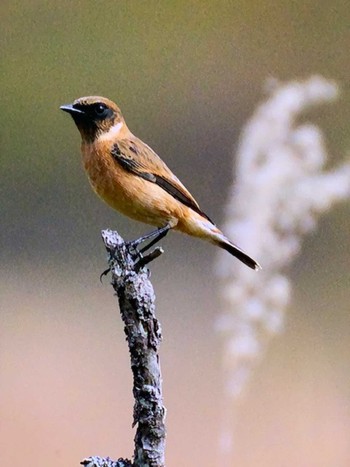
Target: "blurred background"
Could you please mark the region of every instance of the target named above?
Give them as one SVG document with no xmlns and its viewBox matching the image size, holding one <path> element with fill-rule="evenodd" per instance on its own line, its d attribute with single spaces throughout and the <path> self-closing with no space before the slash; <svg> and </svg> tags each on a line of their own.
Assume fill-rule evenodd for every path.
<svg viewBox="0 0 350 467">
<path fill-rule="evenodd" d="M 90 454 L 131 457 L 133 448 L 131 374 L 117 303 L 107 278 L 101 286 L 98 275 L 106 268 L 106 256 L 100 236 L 101 228 L 117 228 L 128 240 L 148 231 L 149 227 L 125 219 L 102 203 L 91 191 L 80 162 L 80 137 L 71 119 L 58 108 L 83 95 L 100 94 L 118 102 L 132 131 L 153 147 L 196 197 L 204 211 L 220 225 L 230 184 L 234 154 L 242 128 L 262 98 L 262 86 L 269 76 L 287 80 L 317 73 L 339 81 L 343 93 L 335 104 L 318 108 L 305 117 L 320 125 L 327 135 L 331 166 L 345 159 L 350 147 L 349 31 L 350 11 L 347 2 L 281 1 L 108 1 L 3 1 L 1 7 L 2 49 L 2 86 L 0 200 L 1 228 L 0 337 L 0 465 L 73 466 Z M 236 424 L 235 466 L 257 467 L 343 467 L 350 465 L 350 269 L 349 204 L 342 204 L 321 219 L 318 230 L 307 238 L 301 255 L 290 271 L 294 285 L 294 294 L 283 335 L 273 341 L 240 402 Z M 150 267 L 164 339 L 161 352 L 168 434 L 166 455 L 168 466 L 211 467 L 216 465 L 219 419 L 221 343 L 213 328 L 218 311 L 217 282 L 213 273 L 216 248 L 173 233 L 161 243 L 167 252 Z"/>
</svg>

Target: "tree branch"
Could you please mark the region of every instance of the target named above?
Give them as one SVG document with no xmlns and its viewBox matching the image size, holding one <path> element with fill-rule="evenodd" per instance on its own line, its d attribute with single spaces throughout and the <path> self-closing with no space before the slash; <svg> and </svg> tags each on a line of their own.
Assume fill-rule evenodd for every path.
<svg viewBox="0 0 350 467">
<path fill-rule="evenodd" d="M 109 257 L 108 262 L 112 277 L 111 283 L 118 297 L 121 315 L 128 344 L 133 375 L 133 393 L 135 400 L 133 415 L 133 426 L 137 426 L 135 437 L 134 462 L 122 459 L 114 461 L 108 458 L 91 457 L 82 461 L 83 465 L 91 467 L 99 466 L 110 467 L 162 467 L 166 464 L 164 460 L 165 440 L 165 409 L 163 405 L 161 385 L 162 381 L 158 351 L 161 340 L 161 327 L 155 316 L 155 297 L 153 287 L 149 279 L 149 270 L 144 266 L 163 252 L 158 247 L 148 255 L 136 262 L 131 248 L 115 231 L 103 230 L 102 235 Z"/>
</svg>

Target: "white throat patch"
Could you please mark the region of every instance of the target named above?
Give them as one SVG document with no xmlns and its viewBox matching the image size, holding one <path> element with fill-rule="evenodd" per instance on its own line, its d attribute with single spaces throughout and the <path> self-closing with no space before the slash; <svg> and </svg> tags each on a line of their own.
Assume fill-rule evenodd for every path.
<svg viewBox="0 0 350 467">
<path fill-rule="evenodd" d="M 107 132 L 105 132 L 98 137 L 99 142 L 100 141 L 109 140 L 114 138 L 118 136 L 124 124 L 123 122 L 119 122 L 111 127 Z"/>
</svg>

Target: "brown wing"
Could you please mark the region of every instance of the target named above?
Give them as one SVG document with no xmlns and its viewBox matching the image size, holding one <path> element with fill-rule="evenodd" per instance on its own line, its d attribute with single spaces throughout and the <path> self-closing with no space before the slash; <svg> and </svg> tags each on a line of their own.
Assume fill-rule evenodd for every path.
<svg viewBox="0 0 350 467">
<path fill-rule="evenodd" d="M 210 219 L 199 207 L 197 202 L 179 180 L 153 150 L 138 139 L 124 139 L 113 145 L 111 152 L 112 158 L 125 169 L 148 181 L 156 184 L 176 199 L 207 219 L 214 224 Z"/>
</svg>

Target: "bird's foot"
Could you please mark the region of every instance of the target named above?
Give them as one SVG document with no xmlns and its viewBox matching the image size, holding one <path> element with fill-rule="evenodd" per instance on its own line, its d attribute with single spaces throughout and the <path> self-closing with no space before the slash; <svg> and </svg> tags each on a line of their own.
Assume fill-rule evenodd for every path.
<svg viewBox="0 0 350 467">
<path fill-rule="evenodd" d="M 145 266 L 160 256 L 164 251 L 161 247 L 157 247 L 148 254 L 146 255 L 142 254 L 145 252 L 152 246 L 151 242 L 140 250 L 136 247 L 140 244 L 139 238 L 138 240 L 127 242 L 125 243 L 125 247 L 131 256 L 134 263 L 135 270 L 138 272 L 141 268 Z M 100 280 L 102 284 L 103 277 L 107 276 L 110 271 L 111 273 L 111 267 L 110 266 L 100 274 Z M 115 259 L 117 248 L 113 249 L 109 249 L 109 252 L 111 259 Z"/>
<path fill-rule="evenodd" d="M 103 281 L 103 277 L 107 276 L 110 271 L 111 271 L 111 267 L 108 268 L 101 273 L 99 279 L 102 284 Z"/>
</svg>

